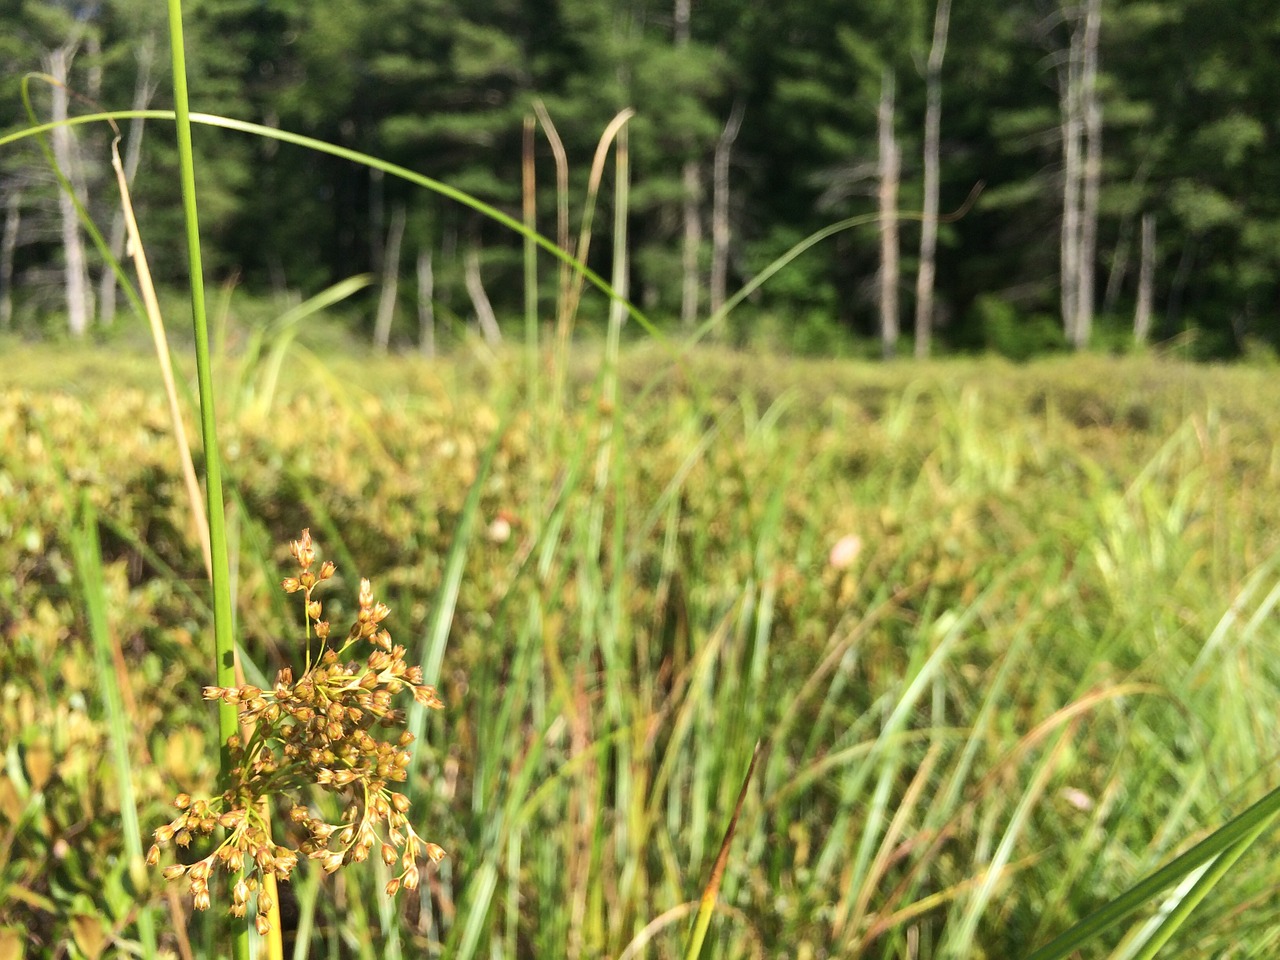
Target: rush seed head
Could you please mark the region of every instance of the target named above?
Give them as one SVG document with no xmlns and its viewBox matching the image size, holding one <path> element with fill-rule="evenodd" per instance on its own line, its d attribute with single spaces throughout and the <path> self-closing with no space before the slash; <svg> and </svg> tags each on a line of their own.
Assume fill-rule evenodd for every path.
<svg viewBox="0 0 1280 960">
<path fill-rule="evenodd" d="M 326 874 L 367 858 L 376 849 L 387 866 L 401 865 L 401 874 L 385 886 L 388 894 L 419 885 L 419 853 L 435 864 L 446 854 L 441 846 L 423 842 L 408 823 L 409 799 L 388 785 L 406 780 L 413 737 L 403 728 L 405 713 L 393 706 L 393 698 L 407 687 L 418 704 L 434 710 L 444 707 L 435 688 L 424 683 L 421 667 L 405 663 L 406 648 L 395 644 L 384 624 L 391 608 L 375 599 L 370 581 L 360 580 L 357 613 L 342 646 L 329 645 L 330 628 L 312 588 L 335 575 L 335 564 L 325 560 L 314 573 L 315 549 L 308 530 L 289 547 L 299 569 L 281 582 L 286 593 L 301 593 L 304 613 L 316 639 L 291 645 L 308 653 L 295 682 L 295 667 L 283 667 L 270 691 L 248 684 L 231 687 L 206 686 L 202 696 L 238 707 L 243 733 L 229 738 L 228 745 L 235 763 L 224 794 L 199 800 L 181 792 L 174 800 L 180 816 L 158 828 L 146 862 L 155 866 L 168 843 L 184 846 L 221 828 L 226 835 L 210 855 L 188 866 L 176 862 L 162 869 L 166 880 L 186 879 L 197 910 L 210 906 L 209 875 L 215 863 L 233 875 L 230 912 L 243 918 L 255 897 L 258 929 L 265 933 L 274 903 L 262 882 L 268 874 L 287 881 L 300 856 L 316 860 Z M 310 784 L 336 794 L 343 803 L 340 823 L 330 823 L 314 815 L 302 801 Z M 264 812 L 283 801 L 290 804 L 284 825 L 295 835 L 293 847 L 276 842 Z M 379 729 L 399 730 L 386 740 L 375 735 Z"/>
</svg>

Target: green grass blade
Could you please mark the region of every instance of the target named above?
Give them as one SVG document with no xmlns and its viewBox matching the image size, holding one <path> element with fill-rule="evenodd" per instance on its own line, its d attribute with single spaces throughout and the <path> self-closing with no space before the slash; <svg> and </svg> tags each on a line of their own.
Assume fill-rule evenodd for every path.
<svg viewBox="0 0 1280 960">
<path fill-rule="evenodd" d="M 122 818 L 125 844 L 129 857 L 129 874 L 135 890 L 142 891 L 148 886 L 129 750 L 130 719 L 126 716 L 113 665 L 96 516 L 86 496 L 82 501 L 80 518 L 72 532 L 75 565 L 82 588 L 93 646 L 100 691 L 107 715 Z M 151 910 L 144 904 L 139 904 L 137 923 L 146 960 L 156 957 L 156 936 Z"/>
<path fill-rule="evenodd" d="M 1280 812 L 1280 788 L 1277 788 L 1196 845 L 1045 945 L 1027 956 L 1026 960 L 1063 960 L 1079 948 L 1137 911 L 1163 890 L 1176 883 L 1201 865 L 1231 850 L 1244 839 L 1254 837 L 1259 830 L 1267 827 Z"/>
<path fill-rule="evenodd" d="M 1218 857 L 1198 879 L 1186 896 L 1181 898 L 1164 919 L 1159 928 L 1143 950 L 1136 956 L 1135 960 L 1151 960 L 1185 922 L 1199 904 L 1226 875 L 1240 858 L 1274 823 L 1280 811 L 1258 824 Z"/>
<path fill-rule="evenodd" d="M 201 250 L 183 30 L 181 0 L 168 0 L 168 13 L 177 142 L 186 237 L 202 434 L 205 453 L 206 491 L 211 551 L 216 673 L 218 686 L 229 687 L 236 684 L 231 590 L 219 447 L 218 447 Z M 228 777 L 232 762 L 226 744 L 238 731 L 237 709 L 229 703 L 220 702 L 218 712 L 223 777 Z M 247 960 L 250 954 L 248 923 L 235 924 L 232 947 L 235 960 Z"/>
<path fill-rule="evenodd" d="M 442 579 L 419 650 L 418 662 L 422 664 L 425 682 L 433 685 L 438 683 L 460 587 L 468 549 L 485 487 L 497 452 L 514 410 L 510 407 L 495 431 L 483 455 L 459 516 L 443 569 Z M 420 740 L 426 727 L 426 709 L 416 702 L 409 707 L 407 730 Z"/>
<path fill-rule="evenodd" d="M 730 849 L 748 791 L 759 758 L 761 743 L 757 741 L 735 806 L 710 877 L 700 899 L 699 909 L 684 954 L 685 960 L 699 960 L 728 861 Z"/>
</svg>

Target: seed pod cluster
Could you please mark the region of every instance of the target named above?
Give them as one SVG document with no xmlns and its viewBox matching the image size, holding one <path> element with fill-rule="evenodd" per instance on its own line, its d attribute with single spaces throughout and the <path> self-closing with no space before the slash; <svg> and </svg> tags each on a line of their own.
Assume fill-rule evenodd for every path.
<svg viewBox="0 0 1280 960">
<path fill-rule="evenodd" d="M 387 886 L 387 894 L 418 886 L 420 857 L 437 862 L 445 856 L 443 848 L 422 839 L 409 821 L 409 799 L 392 786 L 406 780 L 413 736 L 404 728 L 405 714 L 392 700 L 406 690 L 423 706 L 439 710 L 443 705 L 434 688 L 424 683 L 421 667 L 406 664 L 404 647 L 394 643 L 383 623 L 390 609 L 374 599 L 369 580 L 361 580 L 356 618 L 338 647 L 330 646 L 330 628 L 312 591 L 336 572 L 328 560 L 315 571 L 315 550 L 306 529 L 290 546 L 300 572 L 282 581 L 286 593 L 301 593 L 308 624 L 304 670 L 295 681 L 291 667 L 280 670 L 270 691 L 250 685 L 204 687 L 204 697 L 237 706 L 243 732 L 227 741 L 233 767 L 227 789 L 218 797 L 195 800 L 183 793 L 174 800 L 179 815 L 156 830 L 147 861 L 156 866 L 165 845 L 189 846 L 193 838 L 226 832 L 211 854 L 191 864 L 176 863 L 163 869 L 166 880 L 186 879 L 198 910 L 210 906 L 209 877 L 217 866 L 233 875 L 231 914 L 243 918 L 255 898 L 257 929 L 266 933 L 273 903 L 263 884 L 267 873 L 287 881 L 301 856 L 314 860 L 329 874 L 348 863 L 366 860 L 375 849 L 386 865 L 399 869 Z M 329 823 L 298 799 L 312 785 L 339 796 L 343 813 L 337 823 Z M 269 815 L 272 804 L 291 799 L 287 819 L 303 837 L 294 848 L 275 841 Z"/>
</svg>

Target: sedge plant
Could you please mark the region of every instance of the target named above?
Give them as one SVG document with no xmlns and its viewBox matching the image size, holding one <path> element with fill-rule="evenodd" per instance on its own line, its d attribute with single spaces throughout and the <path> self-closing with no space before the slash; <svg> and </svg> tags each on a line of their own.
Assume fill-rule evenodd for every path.
<svg viewBox="0 0 1280 960">
<path fill-rule="evenodd" d="M 397 693 L 408 692 L 425 708 L 443 707 L 434 687 L 424 683 L 422 667 L 406 665 L 404 647 L 394 644 L 383 622 L 391 611 L 374 597 L 369 580 L 361 580 L 356 617 L 343 638 L 332 637 L 316 589 L 336 573 L 332 560 L 318 565 L 308 529 L 289 546 L 299 570 L 281 582 L 286 593 L 301 595 L 306 619 L 305 661 L 296 679 L 291 667 L 281 668 L 271 691 L 247 684 L 204 687 L 204 697 L 236 711 L 243 734 L 233 734 L 226 746 L 233 765 L 221 795 L 197 800 L 182 792 L 174 800 L 178 816 L 158 828 L 147 858 L 151 865 L 159 864 L 162 847 L 172 844 L 185 848 L 221 827 L 226 833 L 212 851 L 191 863 L 174 863 L 163 869 L 166 879 L 187 881 L 197 910 L 211 906 L 209 879 L 219 867 L 233 876 L 231 914 L 245 917 L 252 898 L 256 904 L 256 928 L 263 936 L 271 931 L 275 899 L 269 892 L 268 877 L 285 882 L 301 857 L 317 861 L 326 873 L 368 858 L 376 847 L 383 863 L 400 869 L 386 884 L 387 895 L 419 886 L 421 854 L 437 864 L 445 855 L 443 848 L 420 837 L 408 818 L 410 801 L 392 785 L 407 780 L 414 736 L 405 728 L 406 713 L 392 704 Z M 268 813 L 273 802 L 292 799 L 287 818 L 306 835 L 294 847 L 276 840 Z M 335 824 L 312 812 L 305 803 L 307 790 L 314 788 L 340 796 L 344 810 Z M 394 740 L 376 733 L 399 730 Z"/>
</svg>

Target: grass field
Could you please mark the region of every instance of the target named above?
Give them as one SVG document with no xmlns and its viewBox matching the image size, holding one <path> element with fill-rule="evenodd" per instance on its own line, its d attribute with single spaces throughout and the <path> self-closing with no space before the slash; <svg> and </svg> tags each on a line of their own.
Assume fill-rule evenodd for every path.
<svg viewBox="0 0 1280 960">
<path fill-rule="evenodd" d="M 302 866 L 281 893 L 286 955 L 297 957 L 678 957 L 757 739 L 764 749 L 738 825 L 706 957 L 1015 958 L 1026 954 L 1277 786 L 1280 563 L 1280 393 L 1272 372 L 1135 359 L 1069 358 L 1016 367 L 992 359 L 886 365 L 804 362 L 651 346 L 625 351 L 616 373 L 586 355 L 565 369 L 515 356 L 428 363 L 295 353 L 221 362 L 217 397 L 228 476 L 238 639 L 250 681 L 263 685 L 301 655 L 301 617 L 277 585 L 289 571 L 287 542 L 307 526 L 339 572 L 323 600 L 341 623 L 363 575 L 390 607 L 389 629 L 436 681 L 447 708 L 427 718 L 410 783 L 418 829 L 450 853 L 415 892 L 384 898 L 385 870 L 371 859 L 330 878 Z M 0 957 L 128 955 L 145 911 L 174 955 L 215 957 L 226 939 L 228 892 L 214 887 L 212 910 L 190 916 L 190 899 L 133 859 L 122 777 L 133 787 L 144 848 L 176 792 L 210 793 L 218 766 L 215 714 L 199 693 L 211 679 L 208 590 L 159 380 L 145 354 L 10 345 L 0 399 Z M 1267 957 L 1280 939 L 1280 873 L 1265 838 L 1213 892 L 1160 956 Z M 1153 909 L 1087 956 L 1140 957 L 1154 933 Z M 78 558 L 86 500 L 96 512 L 103 564 L 95 578 Z M 112 709 L 124 716 L 125 757 L 112 754 Z"/>
</svg>

